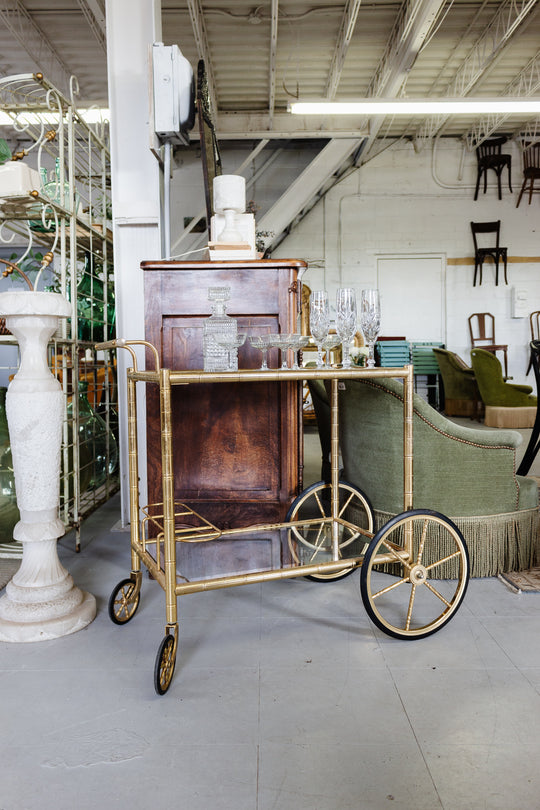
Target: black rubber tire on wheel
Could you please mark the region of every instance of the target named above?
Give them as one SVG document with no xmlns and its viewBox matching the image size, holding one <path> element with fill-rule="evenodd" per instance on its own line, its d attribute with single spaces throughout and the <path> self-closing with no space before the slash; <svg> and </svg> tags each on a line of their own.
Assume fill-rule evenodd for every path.
<svg viewBox="0 0 540 810">
<path fill-rule="evenodd" d="M 118 583 L 111 594 L 108 604 L 108 610 L 109 616 L 114 623 L 121 625 L 129 622 L 134 615 L 138 607 L 140 599 L 140 592 L 132 599 L 133 592 L 136 588 L 136 584 L 134 580 L 127 578 Z"/>
<path fill-rule="evenodd" d="M 156 693 L 161 696 L 166 693 L 171 683 L 174 673 L 176 657 L 175 646 L 175 637 L 171 634 L 166 634 L 160 644 L 156 658 L 154 672 L 154 685 Z"/>
<path fill-rule="evenodd" d="M 360 586 L 362 599 L 367 612 L 374 623 L 388 635 L 401 639 L 424 638 L 436 632 L 449 622 L 461 605 L 467 589 L 469 577 L 469 555 L 463 535 L 453 522 L 441 514 L 430 510 L 417 509 L 398 514 L 384 525 L 373 538 L 365 555 L 360 574 Z M 404 558 L 403 539 L 406 531 L 412 531 L 413 553 L 411 561 Z"/>
<path fill-rule="evenodd" d="M 293 502 L 285 518 L 286 522 L 314 518 L 315 526 L 292 527 L 288 532 L 288 543 L 293 558 L 297 564 L 329 561 L 331 557 L 329 548 L 330 542 L 329 536 L 320 525 L 315 524 L 319 518 L 331 516 L 331 484 L 320 480 L 302 492 Z M 340 551 L 360 538 L 361 550 L 355 549 L 351 556 L 359 556 L 367 545 L 372 535 L 373 525 L 373 510 L 367 496 L 355 486 L 341 479 L 339 483 L 340 517 L 349 508 L 355 508 L 361 516 L 363 531 L 369 532 L 369 537 L 363 541 L 360 532 L 354 532 L 347 527 L 340 527 L 341 535 L 339 543 Z M 354 571 L 354 566 L 334 572 L 308 575 L 307 578 L 317 581 L 335 581 L 345 577 Z"/>
</svg>

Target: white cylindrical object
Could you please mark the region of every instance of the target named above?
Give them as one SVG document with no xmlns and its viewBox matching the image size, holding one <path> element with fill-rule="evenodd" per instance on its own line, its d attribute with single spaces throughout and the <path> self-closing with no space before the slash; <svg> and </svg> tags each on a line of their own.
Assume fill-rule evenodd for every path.
<svg viewBox="0 0 540 810">
<path fill-rule="evenodd" d="M 222 213 L 227 210 L 232 210 L 238 213 L 244 213 L 246 205 L 245 198 L 245 178 L 239 175 L 221 175 L 214 178 L 213 187 L 214 209 L 217 213 Z"/>
<path fill-rule="evenodd" d="M 0 641 L 31 642 L 55 638 L 72 633 L 86 626 L 94 619 L 96 612 L 96 598 L 74 586 L 73 579 L 60 562 L 57 552 L 57 539 L 66 531 L 58 516 L 60 456 L 64 410 L 64 396 L 59 383 L 49 370 L 47 362 L 47 344 L 59 325 L 59 319 L 71 315 L 71 304 L 57 293 L 22 291 L 9 291 L 0 294 L 0 313 L 6 317 L 6 325 L 18 341 L 21 354 L 20 368 L 10 384 L 6 398 L 6 405 L 15 477 L 17 500 L 21 518 L 15 527 L 13 536 L 23 544 L 22 562 L 18 571 L 7 585 L 5 594 L 0 598 Z"/>
</svg>

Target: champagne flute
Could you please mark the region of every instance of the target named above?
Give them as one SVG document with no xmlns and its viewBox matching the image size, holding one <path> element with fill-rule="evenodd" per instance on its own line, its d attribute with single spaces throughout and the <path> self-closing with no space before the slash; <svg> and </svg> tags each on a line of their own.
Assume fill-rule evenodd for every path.
<svg viewBox="0 0 540 810">
<path fill-rule="evenodd" d="M 310 296 L 310 327 L 312 335 L 317 344 L 318 353 L 317 358 L 317 368 L 324 368 L 323 353 L 323 342 L 328 333 L 330 325 L 330 317 L 328 293 L 322 289 L 318 291 L 313 291 Z"/>
<path fill-rule="evenodd" d="M 362 291 L 361 306 L 361 328 L 369 350 L 367 365 L 369 367 L 375 367 L 374 350 L 374 344 L 380 329 L 380 298 L 378 289 L 366 289 Z"/>
<path fill-rule="evenodd" d="M 343 368 L 351 368 L 350 349 L 350 343 L 356 332 L 357 326 L 357 313 L 356 296 L 355 291 L 351 288 L 341 288 L 337 290 L 336 299 L 336 331 L 342 342 L 342 364 Z"/>
</svg>

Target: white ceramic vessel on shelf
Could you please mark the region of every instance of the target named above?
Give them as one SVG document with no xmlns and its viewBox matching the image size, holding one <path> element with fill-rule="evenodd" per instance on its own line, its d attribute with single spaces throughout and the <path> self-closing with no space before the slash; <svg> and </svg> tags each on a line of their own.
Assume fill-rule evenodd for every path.
<svg viewBox="0 0 540 810">
<path fill-rule="evenodd" d="M 10 384 L 6 398 L 6 408 L 12 452 L 17 500 L 21 518 L 12 535 L 23 544 L 23 556 L 20 568 L 6 587 L 6 593 L 0 600 L 0 641 L 30 642 L 55 638 L 75 632 L 89 624 L 96 615 L 96 598 L 76 587 L 71 576 L 60 562 L 57 552 L 57 539 L 64 534 L 64 526 L 58 517 L 61 437 L 64 412 L 64 396 L 59 382 L 50 372 L 47 362 L 47 344 L 59 325 L 59 319 L 71 316 L 71 306 L 63 296 L 55 293 L 14 290 L 0 294 L 0 317 L 6 317 L 6 326 L 18 341 L 21 355 L 20 368 Z"/>
</svg>

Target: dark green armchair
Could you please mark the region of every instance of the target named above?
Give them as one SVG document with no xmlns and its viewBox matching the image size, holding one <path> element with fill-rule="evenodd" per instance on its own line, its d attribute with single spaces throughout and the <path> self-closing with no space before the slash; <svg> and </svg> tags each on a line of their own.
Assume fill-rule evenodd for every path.
<svg viewBox="0 0 540 810">
<path fill-rule="evenodd" d="M 483 349 L 476 348 L 471 350 L 471 361 L 482 399 L 485 405 L 494 406 L 517 407 L 528 407 L 537 405 L 537 397 L 530 392 L 534 389 L 530 386 L 506 382 L 503 377 L 501 362 L 494 354 Z"/>
<path fill-rule="evenodd" d="M 449 416 L 459 416 L 477 418 L 482 407 L 482 401 L 473 369 L 466 365 L 462 359 L 455 353 L 441 348 L 433 348 L 433 352 L 436 358 L 441 374 L 444 390 L 444 412 Z"/>
<path fill-rule="evenodd" d="M 469 548 L 473 577 L 492 576 L 505 571 L 526 569 L 535 563 L 539 523 L 538 492 L 535 480 L 516 475 L 516 450 L 522 439 L 517 431 L 475 429 L 456 425 L 429 405 L 419 395 L 414 395 L 413 440 L 414 454 L 413 489 L 414 507 L 433 509 L 452 519 L 462 531 Z M 364 379 L 345 382 L 344 390 L 339 390 L 340 438 L 344 480 L 359 487 L 369 498 L 375 510 L 375 524 L 378 529 L 393 516 L 403 510 L 403 384 L 393 379 L 381 381 Z"/>
<path fill-rule="evenodd" d="M 478 386 L 485 408 L 485 426 L 495 427 L 524 428 L 532 427 L 535 421 L 537 408 L 537 397 L 531 393 L 533 388 L 528 385 L 523 385 L 506 382 L 503 377 L 501 363 L 495 355 L 483 349 L 477 348 L 471 350 L 471 360 Z"/>
</svg>

